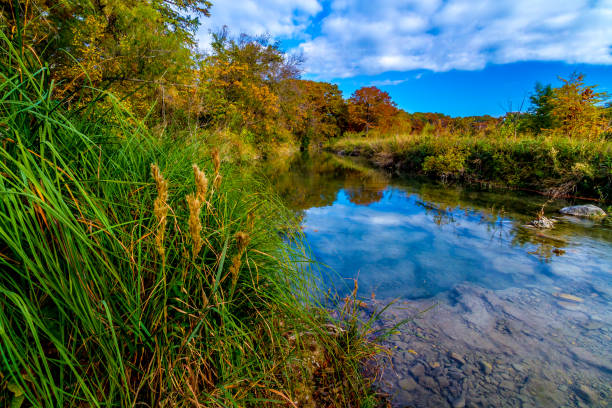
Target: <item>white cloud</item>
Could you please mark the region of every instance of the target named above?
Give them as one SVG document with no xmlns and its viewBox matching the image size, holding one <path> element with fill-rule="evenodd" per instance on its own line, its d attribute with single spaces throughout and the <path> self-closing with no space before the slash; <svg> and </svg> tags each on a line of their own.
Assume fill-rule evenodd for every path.
<svg viewBox="0 0 612 408">
<path fill-rule="evenodd" d="M 198 35 L 201 47 L 207 49 L 210 42 L 209 31 L 216 31 L 227 25 L 231 32 L 235 34 L 246 33 L 252 35 L 269 34 L 278 39 L 285 38 L 305 38 L 303 34 L 312 17 L 321 11 L 322 7 L 318 0 L 218 0 L 213 2 L 211 10 L 211 17 L 201 19 L 201 25 Z"/>
<path fill-rule="evenodd" d="M 309 74 L 324 79 L 378 74 L 387 71 L 404 71 L 418 69 L 445 71 L 453 69 L 473 70 L 482 68 L 489 63 L 507 63 L 529 60 L 550 60 L 577 63 L 612 64 L 612 1 L 564 0 L 551 1 L 529 0 L 482 1 L 464 0 L 433 1 L 429 0 L 387 0 L 383 3 L 363 0 L 332 0 L 331 13 L 322 20 L 320 34 L 298 46 L 307 59 L 306 68 Z"/>
<path fill-rule="evenodd" d="M 385 86 L 395 86 L 405 82 L 409 80 L 408 79 L 404 79 L 394 80 L 387 79 L 385 80 L 379 80 L 371 82 L 370 86 L 382 87 Z"/>
<path fill-rule="evenodd" d="M 527 60 L 562 61 L 573 63 L 612 64 L 612 0 L 498 0 L 494 1 L 454 0 L 330 0 L 327 14 L 318 22 L 324 0 L 219 0 L 214 2 L 211 19 L 204 19 L 200 35 L 201 43 L 205 48 L 209 41 L 207 32 L 228 25 L 233 33 L 245 32 L 251 34 L 269 33 L 276 38 L 297 40 L 301 44 L 295 49 L 306 56 L 306 72 L 315 77 L 326 79 L 377 74 L 388 71 L 403 71 L 420 69 L 438 71 L 457 69 L 471 70 L 480 69 L 490 63 L 508 63 Z"/>
</svg>

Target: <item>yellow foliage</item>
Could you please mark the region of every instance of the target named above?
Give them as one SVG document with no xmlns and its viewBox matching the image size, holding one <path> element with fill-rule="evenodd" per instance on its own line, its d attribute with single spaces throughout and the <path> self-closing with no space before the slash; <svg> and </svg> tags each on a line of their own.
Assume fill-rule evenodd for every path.
<svg viewBox="0 0 612 408">
<path fill-rule="evenodd" d="M 561 87 L 553 89 L 553 96 L 551 100 L 552 108 L 551 113 L 558 126 L 553 132 L 560 132 L 562 135 L 574 138 L 583 138 L 592 140 L 596 139 L 609 128 L 609 124 L 604 115 L 604 111 L 597 106 L 606 97 L 604 93 L 595 92 L 595 86 L 584 86 L 584 78 L 582 74 L 575 74 L 569 80 L 561 79 L 564 83 Z"/>
</svg>

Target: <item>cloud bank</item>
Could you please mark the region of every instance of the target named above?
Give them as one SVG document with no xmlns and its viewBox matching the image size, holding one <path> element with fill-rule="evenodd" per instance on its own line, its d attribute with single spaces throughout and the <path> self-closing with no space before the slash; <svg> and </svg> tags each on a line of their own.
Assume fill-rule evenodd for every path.
<svg viewBox="0 0 612 408">
<path fill-rule="evenodd" d="M 211 18 L 205 18 L 201 20 L 202 26 L 199 33 L 199 37 L 202 48 L 207 49 L 210 43 L 209 31 L 217 31 L 226 24 L 233 34 L 245 33 L 252 35 L 269 34 L 278 39 L 298 38 L 302 40 L 306 39 L 304 33 L 314 16 L 322 11 L 322 6 L 318 0 L 218 0 L 213 2 L 211 10 Z"/>
<path fill-rule="evenodd" d="M 254 33 L 268 32 L 274 36 L 299 42 L 295 49 L 306 57 L 305 72 L 318 79 L 346 78 L 361 75 L 374 75 L 389 71 L 405 71 L 421 69 L 439 72 L 455 69 L 466 70 L 482 69 L 489 63 L 501 64 L 522 61 L 563 61 L 569 63 L 612 64 L 612 0 L 498 0 L 494 1 L 454 0 L 387 0 L 383 1 L 361 0 L 327 0 L 324 8 L 322 0 L 260 0 L 228 1 L 214 5 L 212 24 L 228 24 L 233 30 Z"/>
</svg>

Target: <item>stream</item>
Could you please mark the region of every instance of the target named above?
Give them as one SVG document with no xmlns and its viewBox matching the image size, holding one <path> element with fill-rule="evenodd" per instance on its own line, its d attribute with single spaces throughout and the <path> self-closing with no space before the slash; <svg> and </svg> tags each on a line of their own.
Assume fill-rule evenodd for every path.
<svg viewBox="0 0 612 408">
<path fill-rule="evenodd" d="M 356 280 L 365 318 L 393 301 L 374 328 L 385 329 L 407 320 L 384 343 L 391 355 L 379 382 L 380 390 L 389 394 L 395 407 L 612 407 L 612 223 L 610 219 L 594 220 L 559 215 L 558 209 L 576 203 L 513 191 L 498 191 L 439 183 L 428 179 L 389 177 L 351 158 L 322 154 L 299 157 L 279 163 L 270 179 L 286 202 L 301 218 L 305 240 L 321 271 L 323 284 L 344 296 L 352 291 Z M 545 214 L 557 221 L 553 229 L 543 230 L 526 227 L 544 205 Z"/>
</svg>

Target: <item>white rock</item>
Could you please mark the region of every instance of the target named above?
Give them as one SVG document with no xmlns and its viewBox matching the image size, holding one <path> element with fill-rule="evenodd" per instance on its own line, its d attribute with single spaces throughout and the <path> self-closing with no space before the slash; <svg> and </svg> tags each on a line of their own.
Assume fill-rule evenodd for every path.
<svg viewBox="0 0 612 408">
<path fill-rule="evenodd" d="M 596 216 L 606 216 L 606 213 L 600 208 L 594 205 L 589 204 L 587 205 L 581 205 L 566 207 L 563 208 L 559 211 L 563 214 L 577 216 L 589 217 Z"/>
</svg>

